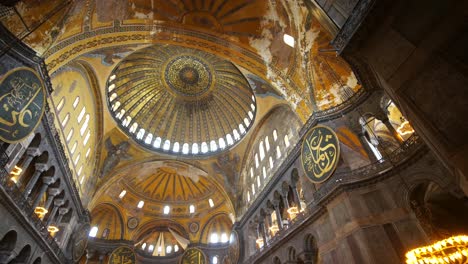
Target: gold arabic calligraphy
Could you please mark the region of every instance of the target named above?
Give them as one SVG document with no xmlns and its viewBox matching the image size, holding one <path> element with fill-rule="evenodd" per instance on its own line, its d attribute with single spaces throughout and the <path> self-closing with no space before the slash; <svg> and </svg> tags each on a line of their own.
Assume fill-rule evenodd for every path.
<svg viewBox="0 0 468 264">
<path fill-rule="evenodd" d="M 311 132 L 304 140 L 303 151 L 303 164 L 306 172 L 312 174 L 313 178 L 317 180 L 323 180 L 332 174 L 335 169 L 338 157 L 339 156 L 338 141 L 335 135 L 328 128 L 322 127 L 316 127 Z"/>
<path fill-rule="evenodd" d="M 25 68 L 21 68 L 10 72 L 5 78 L 1 85 L 0 104 L 0 136 L 5 139 L 10 141 L 19 140 L 26 136 L 32 131 L 42 115 L 44 103 L 44 92 L 39 77 L 32 71 Z"/>
</svg>

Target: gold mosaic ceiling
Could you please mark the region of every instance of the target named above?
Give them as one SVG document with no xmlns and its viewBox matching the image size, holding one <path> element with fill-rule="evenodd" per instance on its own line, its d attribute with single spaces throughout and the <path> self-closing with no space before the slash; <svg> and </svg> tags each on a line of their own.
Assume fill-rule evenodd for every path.
<svg viewBox="0 0 468 264">
<path fill-rule="evenodd" d="M 161 152 L 193 156 L 208 155 L 228 148 L 240 140 L 253 124 L 256 112 L 256 102 L 254 94 L 246 79 L 242 74 L 232 63 L 212 54 L 202 51 L 178 46 L 160 45 L 155 45 L 140 50 L 130 55 L 120 62 L 111 74 L 107 84 L 107 99 L 109 108 L 115 120 L 123 131 L 141 145 L 148 149 Z"/>
</svg>

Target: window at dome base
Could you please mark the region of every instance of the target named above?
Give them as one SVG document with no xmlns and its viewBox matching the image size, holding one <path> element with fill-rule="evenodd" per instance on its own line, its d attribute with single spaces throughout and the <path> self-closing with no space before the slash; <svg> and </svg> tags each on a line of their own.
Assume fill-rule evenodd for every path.
<svg viewBox="0 0 468 264">
<path fill-rule="evenodd" d="M 170 46 L 157 44 L 140 50 L 124 58 L 110 74 L 106 86 L 106 95 L 108 108 L 116 123 L 127 135 L 146 149 L 161 153 L 190 157 L 209 156 L 230 149 L 243 139 L 250 130 L 255 121 L 256 113 L 256 99 L 253 91 L 245 77 L 234 64 L 216 55 L 199 50 L 178 46 Z M 141 76 L 140 72 L 152 72 L 152 74 Z"/>
</svg>

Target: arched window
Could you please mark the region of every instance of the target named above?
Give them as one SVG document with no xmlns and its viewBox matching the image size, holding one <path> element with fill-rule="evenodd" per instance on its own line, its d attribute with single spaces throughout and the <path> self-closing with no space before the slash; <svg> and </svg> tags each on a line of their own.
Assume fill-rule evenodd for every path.
<svg viewBox="0 0 468 264">
<path fill-rule="evenodd" d="M 78 123 L 82 123 L 81 122 L 86 112 L 86 108 L 84 105 L 83 107 L 80 112 L 80 113 L 77 118 Z"/>
<path fill-rule="evenodd" d="M 66 138 L 66 141 L 69 142 L 70 141 L 72 137 L 74 132 L 73 128 L 72 127 L 68 134 Z"/>
<path fill-rule="evenodd" d="M 122 104 L 118 101 L 116 102 L 112 105 L 112 111 L 114 111 L 115 112 L 120 106 Z"/>
<path fill-rule="evenodd" d="M 233 139 L 231 135 L 229 134 L 226 135 L 226 140 L 228 145 L 233 145 Z"/>
<path fill-rule="evenodd" d="M 217 243 L 219 242 L 219 238 L 217 233 L 212 233 L 210 236 L 210 242 L 213 243 Z"/>
<path fill-rule="evenodd" d="M 126 127 L 129 125 L 132 119 L 130 116 L 127 116 L 123 122 L 122 123 L 123 126 Z"/>
<path fill-rule="evenodd" d="M 265 143 L 266 151 L 268 152 L 270 149 L 269 137 L 267 135 L 265 138 Z"/>
<path fill-rule="evenodd" d="M 178 142 L 175 142 L 173 146 L 173 152 L 177 152 L 175 153 L 179 152 L 179 147 L 180 149 L 179 144 Z"/>
<path fill-rule="evenodd" d="M 86 158 L 88 158 L 90 154 L 91 150 L 89 147 L 86 152 Z"/>
<path fill-rule="evenodd" d="M 60 112 L 63 107 L 65 103 L 65 97 L 62 97 L 58 104 L 56 108 L 57 112 Z"/>
<path fill-rule="evenodd" d="M 121 111 L 116 115 L 116 118 L 120 120 L 124 115 L 126 111 L 123 109 L 119 110 Z"/>
<path fill-rule="evenodd" d="M 252 179 L 254 176 L 254 171 L 252 166 L 250 169 L 250 175 Z"/>
<path fill-rule="evenodd" d="M 255 157 L 255 167 L 258 168 L 259 164 L 258 155 L 256 152 Z"/>
<path fill-rule="evenodd" d="M 265 156 L 265 153 L 263 145 L 263 141 L 261 141 L 259 145 L 259 149 L 260 159 L 262 162 Z"/>
<path fill-rule="evenodd" d="M 213 152 L 217 150 L 217 145 L 215 141 L 213 139 L 210 143 L 210 150 Z"/>
<path fill-rule="evenodd" d="M 193 143 L 192 146 L 192 154 L 198 154 L 199 150 L 198 148 L 198 144 L 197 143 Z"/>
<path fill-rule="evenodd" d="M 252 186 L 252 194 L 255 195 L 255 185 L 253 182 L 251 188 Z"/>
<path fill-rule="evenodd" d="M 155 142 L 154 140 L 153 147 L 156 148 L 160 148 L 161 146 L 162 139 L 160 137 L 156 137 Z"/>
<path fill-rule="evenodd" d="M 260 187 L 261 185 L 261 181 L 259 176 L 256 177 L 257 182 L 257 186 Z"/>
<path fill-rule="evenodd" d="M 188 143 L 184 143 L 182 147 L 182 153 L 184 154 L 188 154 L 189 152 L 189 145 Z"/>
<path fill-rule="evenodd" d="M 87 129 L 90 117 L 90 115 L 88 114 L 86 114 L 85 119 L 85 121 L 80 129 L 80 135 L 83 136 L 83 135 L 86 130 Z"/>
<path fill-rule="evenodd" d="M 131 133 L 135 133 L 138 127 L 138 123 L 136 122 L 134 122 L 130 128 L 129 131 Z"/>
<path fill-rule="evenodd" d="M 251 200 L 250 196 L 250 192 L 247 192 L 247 202 L 250 202 L 250 198 Z"/>
<path fill-rule="evenodd" d="M 252 120 L 253 120 L 254 117 L 252 111 L 250 111 L 249 110 L 248 115 L 251 121 Z"/>
<path fill-rule="evenodd" d="M 146 136 L 145 143 L 147 144 L 151 144 L 153 136 L 153 135 L 154 134 L 150 133 Z"/>
<path fill-rule="evenodd" d="M 89 233 L 89 237 L 96 237 L 96 236 L 98 232 L 98 228 L 99 227 L 95 226 L 93 227 L 92 227 Z"/>
<path fill-rule="evenodd" d="M 277 153 L 277 159 L 281 158 L 281 152 L 279 147 L 278 145 L 276 149 Z"/>
<path fill-rule="evenodd" d="M 88 128 L 88 131 L 85 137 L 83 143 L 85 147 L 86 145 L 87 144 L 90 137 L 90 131 Z"/>
<path fill-rule="evenodd" d="M 273 169 L 274 163 L 273 164 L 273 159 L 270 155 L 269 159 L 270 169 Z"/>
<path fill-rule="evenodd" d="M 239 140 L 240 138 L 240 136 L 237 130 L 235 128 L 233 131 L 234 138 L 235 140 Z"/>
<path fill-rule="evenodd" d="M 77 147 L 77 141 L 75 141 L 70 151 L 71 154 L 73 155 Z"/>
<path fill-rule="evenodd" d="M 219 141 L 218 139 L 220 149 L 224 149 L 226 146 L 226 144 L 223 138 L 219 138 Z"/>
<path fill-rule="evenodd" d="M 207 153 L 208 151 L 208 146 L 206 142 L 202 142 L 201 145 L 201 153 Z"/>
<path fill-rule="evenodd" d="M 165 140 L 163 147 L 163 150 L 169 150 L 170 148 L 170 140 Z"/>
<path fill-rule="evenodd" d="M 285 135 L 284 138 L 285 146 L 288 147 L 290 146 L 289 138 L 288 135 Z"/>
<path fill-rule="evenodd" d="M 239 124 L 239 130 L 241 134 L 245 134 L 246 132 L 246 131 L 243 125 L 241 124 Z"/>
<path fill-rule="evenodd" d="M 80 176 L 83 168 L 83 165 L 81 165 L 77 172 L 77 175 Z"/>
<path fill-rule="evenodd" d="M 65 117 L 63 119 L 61 123 L 62 127 L 65 127 L 66 126 L 68 122 L 70 117 L 70 113 L 67 113 Z"/>
<path fill-rule="evenodd" d="M 250 120 L 248 118 L 244 118 L 244 123 L 246 127 L 248 127 L 250 123 Z"/>
<path fill-rule="evenodd" d="M 74 161 L 75 167 L 77 165 L 79 160 L 80 160 L 81 154 L 82 153 L 78 153 L 78 154 Z"/>
<path fill-rule="evenodd" d="M 116 86 L 115 84 L 110 84 L 112 85 L 108 86 L 108 92 L 110 92 L 114 90 Z M 115 75 L 113 75 L 110 77 L 114 76 L 115 79 Z"/>
<path fill-rule="evenodd" d="M 263 175 L 263 177 L 265 180 L 267 176 L 266 172 L 266 169 L 263 165 L 262 171 Z"/>
<path fill-rule="evenodd" d="M 218 264 L 218 257 L 216 256 L 215 255 L 212 259 L 212 264 Z"/>
<path fill-rule="evenodd" d="M 80 98 L 81 97 L 77 96 L 74 101 L 73 103 L 73 107 L 75 110 L 78 105 L 80 100 Z"/>
<path fill-rule="evenodd" d="M 276 128 L 273 132 L 273 138 L 275 142 L 277 139 L 277 131 Z"/>
</svg>

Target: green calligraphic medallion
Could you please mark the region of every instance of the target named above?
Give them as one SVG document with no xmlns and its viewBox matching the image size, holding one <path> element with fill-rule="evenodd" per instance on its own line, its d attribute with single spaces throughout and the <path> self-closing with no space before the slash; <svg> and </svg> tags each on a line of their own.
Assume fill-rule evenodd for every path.
<svg viewBox="0 0 468 264">
<path fill-rule="evenodd" d="M 134 251 L 130 248 L 125 246 L 121 246 L 114 250 L 110 256 L 108 264 L 134 264 L 136 263 L 136 259 Z"/>
<path fill-rule="evenodd" d="M 206 263 L 206 259 L 204 253 L 199 249 L 195 248 L 191 248 L 187 250 L 186 250 L 180 262 L 180 264 L 204 264 Z"/>
<path fill-rule="evenodd" d="M 25 138 L 36 128 L 40 121 L 44 112 L 45 106 L 45 87 L 39 75 L 33 70 L 29 68 L 17 68 L 7 73 L 0 82 L 0 139 L 7 142 L 12 143 L 20 141 Z"/>
<path fill-rule="evenodd" d="M 334 172 L 338 163 L 340 155 L 340 147 L 338 138 L 332 129 L 325 126 L 320 125 L 311 129 L 306 135 L 302 144 L 301 155 L 301 162 L 308 178 L 315 183 L 319 183 L 328 179 Z"/>
</svg>

